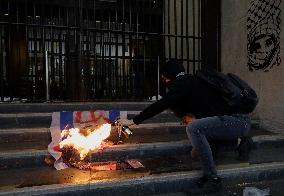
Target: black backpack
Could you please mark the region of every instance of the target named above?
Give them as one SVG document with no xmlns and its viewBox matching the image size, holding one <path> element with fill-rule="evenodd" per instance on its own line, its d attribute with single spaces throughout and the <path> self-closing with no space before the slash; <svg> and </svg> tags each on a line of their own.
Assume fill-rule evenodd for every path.
<svg viewBox="0 0 284 196">
<path fill-rule="evenodd" d="M 220 95 L 225 103 L 229 106 L 230 111 L 236 113 L 242 113 L 247 114 L 252 112 L 255 108 L 258 102 L 258 98 L 255 92 L 247 83 L 237 76 L 235 74 L 229 73 L 226 75 L 222 73 L 216 71 L 212 69 L 204 69 L 196 73 L 196 76 L 205 82 L 217 91 Z"/>
</svg>

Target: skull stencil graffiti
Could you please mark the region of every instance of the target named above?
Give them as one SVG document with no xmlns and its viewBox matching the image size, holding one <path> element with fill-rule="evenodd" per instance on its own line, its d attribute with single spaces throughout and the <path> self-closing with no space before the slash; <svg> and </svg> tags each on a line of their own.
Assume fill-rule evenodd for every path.
<svg viewBox="0 0 284 196">
<path fill-rule="evenodd" d="M 279 7 L 282 0 L 253 0 L 248 12 L 247 24 L 248 36 L 248 43 L 247 47 L 248 53 L 248 67 L 250 71 L 261 70 L 268 71 L 275 66 L 279 66 L 281 61 L 280 56 L 280 19 L 280 13 L 281 11 Z"/>
</svg>

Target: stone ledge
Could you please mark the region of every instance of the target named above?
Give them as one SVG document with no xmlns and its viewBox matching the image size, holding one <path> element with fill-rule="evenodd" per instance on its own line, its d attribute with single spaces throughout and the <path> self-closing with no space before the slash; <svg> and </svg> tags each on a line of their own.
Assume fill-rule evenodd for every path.
<svg viewBox="0 0 284 196">
<path fill-rule="evenodd" d="M 48 185 L 25 188 L 1 192 L 0 195 L 20 195 L 18 196 L 27 195 L 71 195 L 69 194 L 84 195 L 88 194 L 97 195 L 111 196 L 126 195 L 143 195 L 160 194 L 172 192 L 185 192 L 193 193 L 196 188 L 195 181 L 199 176 L 198 172 L 179 172 L 173 173 L 152 176 L 148 176 L 140 178 L 126 179 L 103 182 L 96 182 L 72 184 Z M 278 163 L 274 163 L 254 165 L 242 168 L 224 169 L 219 171 L 219 175 L 223 178 L 224 185 L 226 186 L 247 181 L 251 181 L 255 182 L 283 178 L 284 174 L 284 165 L 283 161 Z"/>
</svg>

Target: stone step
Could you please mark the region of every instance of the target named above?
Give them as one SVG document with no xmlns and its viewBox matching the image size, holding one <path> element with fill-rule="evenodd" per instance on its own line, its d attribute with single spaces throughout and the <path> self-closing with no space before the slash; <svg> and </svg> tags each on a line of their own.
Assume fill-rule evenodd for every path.
<svg viewBox="0 0 284 196">
<path fill-rule="evenodd" d="M 0 129 L 21 128 L 46 127 L 50 127 L 50 126 L 52 119 L 52 113 L 13 113 L 6 114 L 0 113 Z M 143 124 L 155 123 L 176 122 L 181 122 L 181 119 L 177 118 L 171 111 L 165 111 L 143 122 Z M 136 115 L 140 113 L 140 111 L 128 111 L 127 119 L 131 119 Z M 259 120 L 255 119 L 252 119 L 252 128 L 259 128 Z"/>
<path fill-rule="evenodd" d="M 39 127 L 37 128 L 22 128 L 4 129 L 0 129 L 0 144 L 11 143 L 29 142 L 38 141 L 44 142 L 45 141 L 50 142 L 51 140 L 50 132 L 49 128 Z M 174 123 L 156 123 L 142 124 L 137 127 L 133 129 L 134 133 L 133 137 L 136 138 L 136 137 L 140 137 L 146 135 L 153 135 L 153 137 L 158 136 L 156 135 L 175 134 L 179 134 L 183 133 L 185 136 L 185 126 L 180 124 L 181 123 L 176 123 L 172 122 Z M 132 140 L 132 137 L 129 139 Z"/>
<path fill-rule="evenodd" d="M 136 158 L 158 156 L 162 157 L 167 155 L 169 156 L 179 154 L 189 153 L 191 149 L 191 145 L 190 145 L 188 140 L 179 140 L 181 141 L 161 142 L 146 143 L 134 144 L 129 144 L 117 145 L 110 147 L 106 149 L 101 152 L 95 152 L 90 155 L 90 159 L 98 161 L 103 161 L 116 160 L 126 158 Z M 45 165 L 44 159 L 48 156 L 47 150 L 26 150 L 19 149 L 12 151 L 0 151 L 0 170 L 15 168 L 40 167 Z M 278 136 L 280 135 L 272 136 L 263 136 L 262 135 L 253 137 L 254 142 L 254 146 L 258 149 L 269 147 L 270 148 L 275 148 L 275 152 L 278 149 L 282 150 L 284 145 L 284 136 Z M 281 158 L 281 156 L 274 158 Z"/>
<path fill-rule="evenodd" d="M 142 110 L 153 102 L 148 101 L 150 102 L 72 102 L 68 103 L 64 102 L 60 103 L 1 103 L 0 106 L 0 113 L 41 113 L 61 111 L 77 111 L 100 110 L 111 110 L 140 111 Z"/>
<path fill-rule="evenodd" d="M 51 134 L 48 128 L 37 127 L 39 128 L 24 128 L 4 129 L 0 129 L 0 151 L 8 151 L 20 149 L 24 150 L 31 149 L 44 150 L 51 141 Z M 188 138 L 185 130 L 185 126 L 178 123 L 156 123 L 142 124 L 137 127 L 133 131 L 134 135 L 124 142 L 131 143 L 140 143 L 163 142 L 185 140 Z M 259 129 L 251 129 L 251 136 L 262 135 L 274 135 L 274 133 L 267 131 Z M 115 141 L 119 138 L 114 137 L 110 137 L 111 141 Z"/>
<path fill-rule="evenodd" d="M 143 195 L 164 194 L 174 192 L 185 192 L 190 195 L 194 195 L 196 188 L 195 182 L 200 175 L 200 162 L 191 160 L 189 154 L 182 152 L 163 156 L 140 157 L 140 161 L 146 167 L 143 170 L 107 171 L 96 172 L 91 170 L 80 170 L 72 168 L 58 171 L 51 167 L 23 168 L 6 170 L 0 172 L 0 195 L 96 195 L 116 196 L 123 195 Z M 238 184 L 241 185 L 249 185 L 254 182 L 282 179 L 284 178 L 284 160 L 283 147 L 279 148 L 267 148 L 254 151 L 250 161 L 244 162 L 232 161 L 232 156 L 229 160 L 223 158 L 217 162 L 218 173 L 223 179 L 224 186 L 227 187 Z M 231 195 L 228 191 L 220 195 Z"/>
<path fill-rule="evenodd" d="M 161 156 L 166 155 L 173 155 L 178 151 L 182 152 L 187 151 L 191 149 L 191 147 L 187 141 L 180 141 L 178 142 L 164 142 L 137 144 L 130 144 L 116 145 L 103 150 L 102 152 L 95 152 L 90 155 L 90 159 L 98 161 L 105 161 L 116 160 L 126 158 L 136 158 L 148 156 L 153 156 L 157 155 Z M 27 151 L 19 150 L 8 152 L 0 152 L 0 170 L 4 170 L 14 168 L 21 168 L 40 167 L 46 165 L 44 159 L 50 154 L 45 150 L 25 150 Z"/>
<path fill-rule="evenodd" d="M 0 114 L 0 127 L 1 129 L 14 128 L 21 128 L 40 127 L 50 127 L 51 122 L 52 118 L 52 113 L 17 113 L 15 114 Z M 143 122 L 144 123 L 153 123 L 172 122 L 180 122 L 179 118 L 175 117 L 173 113 L 169 111 L 166 111 L 159 114 L 154 117 Z M 136 115 L 140 113 L 140 111 L 128 111 L 128 119 L 131 119 Z"/>
</svg>

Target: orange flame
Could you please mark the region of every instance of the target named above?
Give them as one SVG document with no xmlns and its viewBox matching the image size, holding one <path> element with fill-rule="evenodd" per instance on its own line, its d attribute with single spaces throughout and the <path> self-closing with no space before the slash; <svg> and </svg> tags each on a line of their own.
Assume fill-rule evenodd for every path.
<svg viewBox="0 0 284 196">
<path fill-rule="evenodd" d="M 59 143 L 60 148 L 62 148 L 65 146 L 70 146 L 76 149 L 80 154 L 80 159 L 82 160 L 86 157 L 89 152 L 99 148 L 102 143 L 102 141 L 106 139 L 110 134 L 111 130 L 111 124 L 106 123 L 102 125 L 97 128 L 92 127 L 86 130 L 84 134 L 83 134 L 81 130 L 77 128 L 67 129 L 69 130 L 63 130 L 61 134 L 62 137 L 66 136 L 68 137 Z"/>
</svg>

